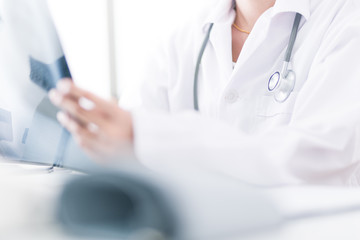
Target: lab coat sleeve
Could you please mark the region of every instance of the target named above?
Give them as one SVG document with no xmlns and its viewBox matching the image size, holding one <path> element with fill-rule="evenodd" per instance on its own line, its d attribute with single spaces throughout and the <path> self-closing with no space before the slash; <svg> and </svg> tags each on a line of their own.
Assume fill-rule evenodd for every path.
<svg viewBox="0 0 360 240">
<path fill-rule="evenodd" d="M 356 185 L 360 183 L 356 176 L 359 164 L 360 134 L 359 128 L 360 118 L 360 64 L 357 58 L 360 54 L 360 28 L 357 22 L 343 29 L 334 29 L 328 33 L 324 40 L 323 48 L 319 49 L 305 84 L 299 92 L 290 124 L 282 127 L 276 127 L 264 133 L 255 135 L 245 135 L 235 128 L 217 120 L 208 118 L 192 111 L 173 114 L 157 113 L 146 110 L 138 110 L 133 112 L 135 139 L 135 151 L 140 161 L 150 168 L 160 171 L 171 171 L 178 166 L 185 164 L 191 167 L 199 167 L 220 172 L 253 184 L 266 185 L 316 183 L 339 185 Z"/>
</svg>

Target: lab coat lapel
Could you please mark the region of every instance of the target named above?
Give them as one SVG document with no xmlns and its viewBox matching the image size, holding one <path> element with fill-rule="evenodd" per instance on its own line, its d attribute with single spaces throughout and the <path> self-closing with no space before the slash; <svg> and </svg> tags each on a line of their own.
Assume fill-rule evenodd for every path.
<svg viewBox="0 0 360 240">
<path fill-rule="evenodd" d="M 310 16 L 310 0 L 277 0 L 273 8 L 271 8 L 264 13 L 258 20 L 255 25 L 244 46 L 241 53 L 237 64 L 233 72 L 233 75 L 237 73 L 237 71 L 247 63 L 249 59 L 254 53 L 259 46 L 261 45 L 268 35 L 272 18 L 279 13 L 292 12 L 296 13 L 300 13 L 306 21 Z M 303 21 L 300 27 L 300 29 L 304 22 Z"/>
<path fill-rule="evenodd" d="M 308 20 L 311 14 L 310 9 L 310 0 L 277 0 L 273 8 L 272 12 L 272 16 L 282 12 L 295 12 L 299 13 L 307 20 Z"/>
<path fill-rule="evenodd" d="M 223 74 L 224 79 L 229 79 L 232 73 L 232 51 L 231 46 L 232 48 L 231 29 L 230 24 L 220 23 L 216 24 L 215 23 L 212 31 L 212 33 L 210 36 L 210 41 L 214 49 L 215 55 L 215 59 L 217 59 L 217 63 L 219 67 L 220 72 Z"/>
<path fill-rule="evenodd" d="M 236 67 L 233 72 L 233 76 L 238 70 L 238 69 L 244 65 L 256 50 L 259 46 L 265 39 L 266 38 L 269 27 L 269 14 L 265 13 L 265 14 L 261 16 L 259 20 L 256 23 L 253 29 L 245 43 L 239 56 L 238 61 L 236 65 Z"/>
</svg>

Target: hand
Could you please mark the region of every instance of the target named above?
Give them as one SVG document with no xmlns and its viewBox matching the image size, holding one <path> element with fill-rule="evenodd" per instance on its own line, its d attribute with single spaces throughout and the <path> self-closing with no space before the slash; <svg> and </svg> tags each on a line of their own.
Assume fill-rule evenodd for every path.
<svg viewBox="0 0 360 240">
<path fill-rule="evenodd" d="M 57 89 L 50 90 L 49 97 L 53 104 L 62 109 L 56 116 L 61 125 L 65 127 L 73 136 L 75 140 L 91 158 L 102 161 L 116 160 L 121 156 L 127 155 L 132 152 L 133 134 L 132 118 L 130 113 L 118 107 L 117 103 L 102 99 L 89 92 L 79 88 L 69 79 L 64 79 L 59 82 Z"/>
</svg>

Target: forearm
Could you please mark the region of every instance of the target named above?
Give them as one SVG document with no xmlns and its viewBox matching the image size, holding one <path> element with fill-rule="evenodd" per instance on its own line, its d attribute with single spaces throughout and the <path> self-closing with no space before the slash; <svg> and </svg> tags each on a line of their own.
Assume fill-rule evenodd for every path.
<svg viewBox="0 0 360 240">
<path fill-rule="evenodd" d="M 308 183 L 341 184 L 348 184 L 355 169 L 357 138 L 359 134 L 357 126 L 353 124 L 349 125 L 335 126 L 326 133 L 318 133 L 294 126 L 280 127 L 261 135 L 244 135 L 235 128 L 218 121 L 206 118 L 192 112 L 173 115 L 148 113 L 146 110 L 133 113 L 135 133 L 135 150 L 140 161 L 150 168 L 161 171 L 170 171 L 178 166 L 187 165 L 191 167 L 197 166 L 203 168 L 218 171 L 254 184 L 267 185 Z"/>
</svg>

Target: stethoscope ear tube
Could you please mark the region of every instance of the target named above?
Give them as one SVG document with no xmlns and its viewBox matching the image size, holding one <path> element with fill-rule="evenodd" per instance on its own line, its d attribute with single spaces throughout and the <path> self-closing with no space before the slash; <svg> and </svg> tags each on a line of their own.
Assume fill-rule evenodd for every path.
<svg viewBox="0 0 360 240">
<path fill-rule="evenodd" d="M 281 77 L 278 88 L 274 94 L 274 98 L 277 102 L 282 103 L 286 101 L 288 99 L 292 92 L 295 86 L 296 79 L 296 75 L 294 71 L 288 69 L 286 77 Z"/>
</svg>

